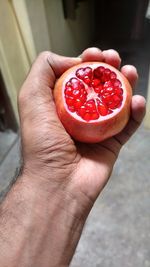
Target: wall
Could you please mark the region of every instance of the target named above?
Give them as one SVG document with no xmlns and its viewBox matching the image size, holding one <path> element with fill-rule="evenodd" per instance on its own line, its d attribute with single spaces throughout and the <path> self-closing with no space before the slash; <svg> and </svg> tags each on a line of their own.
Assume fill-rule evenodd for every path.
<svg viewBox="0 0 150 267">
<path fill-rule="evenodd" d="M 54 52 L 65 55 L 70 56 L 75 56 L 81 53 L 82 50 L 90 45 L 91 40 L 93 35 L 93 8 L 92 1 L 87 1 L 79 3 L 78 7 L 76 11 L 76 19 L 74 20 L 64 18 L 63 8 L 62 4 L 62 0 L 44 0 L 45 5 L 45 9 L 47 17 L 47 21 L 50 39 L 51 41 L 51 48 Z"/>
<path fill-rule="evenodd" d="M 19 30 L 16 19 L 14 15 L 14 11 L 11 4 L 11 1 L 5 0 L 1 0 L 0 3 L 0 67 L 8 94 L 11 100 L 11 103 L 16 116 L 17 118 L 17 93 L 29 69 L 29 63 L 21 36 Z"/>
<path fill-rule="evenodd" d="M 22 0 L 25 1 L 26 6 L 29 20 L 31 30 L 35 48 L 36 54 L 38 54 L 42 51 L 47 50 L 51 50 L 51 45 L 50 32 L 49 32 L 47 20 L 45 7 L 44 2 L 44 0 Z M 51 2 L 51 1 L 52 0 L 48 1 Z M 19 0 L 15 0 L 17 1 Z"/>
</svg>

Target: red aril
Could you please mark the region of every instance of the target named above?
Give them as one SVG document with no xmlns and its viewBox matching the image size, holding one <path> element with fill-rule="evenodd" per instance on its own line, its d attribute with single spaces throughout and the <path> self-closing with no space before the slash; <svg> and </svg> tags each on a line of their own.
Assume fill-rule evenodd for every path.
<svg viewBox="0 0 150 267">
<path fill-rule="evenodd" d="M 105 63 L 99 62 L 85 62 L 69 69 L 57 80 L 54 90 L 54 96 L 57 112 L 60 119 L 66 130 L 74 139 L 82 142 L 93 143 L 99 142 L 120 132 L 125 126 L 128 121 L 130 114 L 130 107 L 132 94 L 132 90 L 128 80 L 124 77 L 122 73 L 113 67 Z"/>
</svg>

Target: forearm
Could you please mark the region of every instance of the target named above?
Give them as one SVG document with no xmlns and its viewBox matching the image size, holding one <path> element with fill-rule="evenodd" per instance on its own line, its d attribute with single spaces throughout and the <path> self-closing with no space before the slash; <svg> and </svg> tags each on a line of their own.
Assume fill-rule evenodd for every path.
<svg viewBox="0 0 150 267">
<path fill-rule="evenodd" d="M 34 267 L 68 266 L 71 260 L 81 234 L 84 223 L 88 213 L 88 208 L 84 206 L 84 197 L 80 195 L 80 204 L 76 197 L 72 195 L 69 191 L 63 190 L 62 186 L 48 184 L 43 186 L 37 183 L 28 177 L 21 177 L 9 193 L 1 206 L 0 225 L 0 257 L 1 267 L 5 266 L 18 267 Z"/>
</svg>

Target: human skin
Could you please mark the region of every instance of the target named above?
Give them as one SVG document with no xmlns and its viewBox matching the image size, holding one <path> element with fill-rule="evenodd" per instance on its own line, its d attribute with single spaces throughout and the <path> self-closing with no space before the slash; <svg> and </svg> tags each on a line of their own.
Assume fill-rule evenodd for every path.
<svg viewBox="0 0 150 267">
<path fill-rule="evenodd" d="M 58 118 L 53 99 L 53 90 L 56 80 L 65 70 L 74 65 L 87 61 L 104 61 L 107 63 L 119 68 L 121 61 L 117 52 L 113 50 L 102 51 L 96 48 L 89 48 L 84 51 L 80 57 L 76 58 L 67 58 L 48 52 L 41 53 L 33 65 L 21 89 L 19 96 L 19 108 L 23 162 L 22 171 L 20 175 L 0 206 L 0 267 L 64 267 L 69 266 L 82 232 L 87 217 L 96 199 L 106 184 L 111 174 L 115 162 L 122 147 L 136 130 L 140 124 L 145 114 L 145 99 L 141 96 L 133 96 L 131 108 L 131 116 L 127 125 L 121 133 L 98 144 L 87 144 L 74 142 L 65 130 Z M 121 69 L 122 73 L 126 76 L 132 86 L 134 86 L 138 77 L 135 67 L 127 65 Z"/>
</svg>

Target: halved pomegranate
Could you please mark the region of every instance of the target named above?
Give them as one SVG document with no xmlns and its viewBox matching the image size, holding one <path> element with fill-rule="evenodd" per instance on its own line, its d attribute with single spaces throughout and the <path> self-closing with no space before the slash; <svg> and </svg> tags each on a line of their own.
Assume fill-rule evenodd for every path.
<svg viewBox="0 0 150 267">
<path fill-rule="evenodd" d="M 87 62 L 75 66 L 67 70 L 57 81 L 54 90 L 54 98 L 59 118 L 67 131 L 74 139 L 82 142 L 93 143 L 99 142 L 120 132 L 125 126 L 128 121 L 130 114 L 130 106 L 132 94 L 132 89 L 127 79 L 123 75 L 123 74 L 113 67 L 105 63 L 99 62 Z"/>
</svg>

